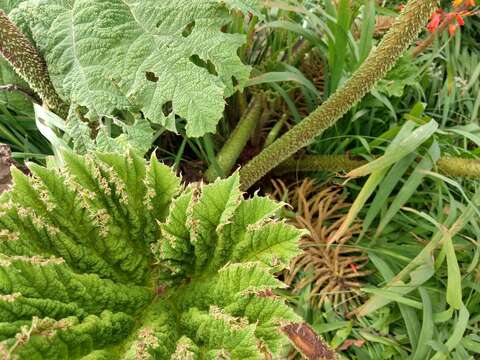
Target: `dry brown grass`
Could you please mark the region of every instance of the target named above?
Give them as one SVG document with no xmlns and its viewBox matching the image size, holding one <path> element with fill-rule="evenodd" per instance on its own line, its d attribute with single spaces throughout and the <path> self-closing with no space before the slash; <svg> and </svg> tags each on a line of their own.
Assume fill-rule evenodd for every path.
<svg viewBox="0 0 480 360">
<path fill-rule="evenodd" d="M 289 221 L 299 228 L 306 229 L 311 233 L 302 238 L 300 244 L 303 252 L 293 260 L 289 271 L 285 277 L 285 281 L 292 286 L 295 294 L 309 286 L 310 302 L 313 307 L 321 307 L 327 301 L 331 302 L 336 310 L 342 310 L 346 312 L 360 304 L 362 278 L 368 275 L 370 271 L 365 269 L 368 262 L 368 257 L 362 250 L 354 245 L 351 240 L 359 234 L 361 229 L 361 223 L 356 223 L 337 241 L 330 243 L 329 241 L 337 231 L 344 219 L 350 205 L 343 193 L 341 186 L 320 186 L 310 179 L 306 179 L 288 187 L 281 180 L 273 181 L 274 189 L 273 195 L 276 199 L 284 201 L 291 205 L 295 214 Z"/>
</svg>

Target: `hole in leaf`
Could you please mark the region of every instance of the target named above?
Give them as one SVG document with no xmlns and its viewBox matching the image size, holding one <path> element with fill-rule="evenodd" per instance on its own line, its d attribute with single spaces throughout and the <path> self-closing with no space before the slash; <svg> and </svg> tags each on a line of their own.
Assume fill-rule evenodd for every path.
<svg viewBox="0 0 480 360">
<path fill-rule="evenodd" d="M 147 72 L 146 71 L 145 76 L 148 81 L 154 82 L 158 82 L 159 78 L 152 72 Z"/>
<path fill-rule="evenodd" d="M 190 57 L 190 61 L 196 65 L 203 68 L 207 70 L 211 75 L 218 76 L 218 74 L 215 65 L 209 60 L 206 62 L 197 55 L 193 55 Z"/>
<path fill-rule="evenodd" d="M 188 37 L 192 32 L 195 26 L 195 21 L 193 21 L 188 24 L 187 24 L 182 32 L 182 36 L 184 37 Z"/>
<path fill-rule="evenodd" d="M 173 109 L 173 105 L 172 101 L 168 101 L 162 105 L 162 111 L 165 117 L 167 117 L 172 113 Z"/>
</svg>

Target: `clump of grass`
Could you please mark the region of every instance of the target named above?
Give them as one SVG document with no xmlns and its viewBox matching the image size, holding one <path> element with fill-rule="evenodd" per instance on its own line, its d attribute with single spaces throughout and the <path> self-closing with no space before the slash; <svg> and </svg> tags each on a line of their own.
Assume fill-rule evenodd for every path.
<svg viewBox="0 0 480 360">
<path fill-rule="evenodd" d="M 309 178 L 288 187 L 281 180 L 273 181 L 274 188 L 273 197 L 286 202 L 292 206 L 294 213 L 290 218 L 290 222 L 297 227 L 308 230 L 309 234 L 303 237 L 300 242 L 303 252 L 294 259 L 285 278 L 286 283 L 291 285 L 295 294 L 309 287 L 309 301 L 312 307 L 319 308 L 327 301 L 333 305 L 335 309 L 346 312 L 360 304 L 361 296 L 362 278 L 370 274 L 370 270 L 365 269 L 369 258 L 361 249 L 352 244 L 351 240 L 361 232 L 361 222 L 354 223 L 347 232 L 334 242 L 330 241 L 339 229 L 351 205 L 348 201 L 341 186 L 322 186 Z"/>
</svg>

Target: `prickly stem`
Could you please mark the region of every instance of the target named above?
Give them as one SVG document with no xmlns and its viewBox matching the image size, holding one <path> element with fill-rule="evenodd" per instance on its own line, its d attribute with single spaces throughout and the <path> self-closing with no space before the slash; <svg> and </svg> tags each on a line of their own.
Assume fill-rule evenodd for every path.
<svg viewBox="0 0 480 360">
<path fill-rule="evenodd" d="M 240 171 L 242 187 L 244 191 L 249 188 L 272 169 L 301 149 L 309 144 L 326 129 L 330 127 L 345 114 L 371 90 L 377 81 L 384 77 L 408 47 L 417 37 L 436 6 L 438 0 L 410 0 L 407 4 L 399 17 L 384 37 L 376 49 L 372 51 L 365 61 L 346 83 L 339 89 L 326 101 L 301 122 L 264 150 Z"/>
</svg>

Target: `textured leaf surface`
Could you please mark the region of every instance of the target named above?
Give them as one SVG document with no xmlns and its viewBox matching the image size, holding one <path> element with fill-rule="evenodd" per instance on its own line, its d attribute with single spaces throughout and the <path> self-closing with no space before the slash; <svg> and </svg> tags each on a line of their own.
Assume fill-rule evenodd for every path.
<svg viewBox="0 0 480 360">
<path fill-rule="evenodd" d="M 242 11 L 246 13 L 250 12 L 255 14 L 258 16 L 262 16 L 260 12 L 258 9 L 259 1 L 257 0 L 223 0 L 223 1 L 228 7 L 232 9 L 236 9 Z"/>
<path fill-rule="evenodd" d="M 26 0 L 0 0 L 0 9 L 4 10 L 7 14 L 8 13 L 17 6 L 22 2 Z"/>
<path fill-rule="evenodd" d="M 0 354 L 8 359 L 162 359 L 262 359 L 269 353 L 275 358 L 282 357 L 288 339 L 279 329 L 286 323 L 299 321 L 297 317 L 275 291 L 286 286 L 272 275 L 273 270 L 282 269 L 297 252 L 297 242 L 301 232 L 274 219 L 280 204 L 259 196 L 245 201 L 239 189 L 238 175 L 206 186 L 192 184 L 184 188 L 170 168 L 153 159 L 148 163 L 133 153 L 126 156 L 104 153 L 89 157 L 65 154 L 66 169 L 60 172 L 31 164 L 33 179 L 14 170 L 14 188 L 0 196 Z"/>
<path fill-rule="evenodd" d="M 115 110 L 141 111 L 149 120 L 162 124 L 171 130 L 175 130 L 175 114 L 187 120 L 186 130 L 188 136 L 201 136 L 208 132 L 214 132 L 224 108 L 224 96 L 230 96 L 234 90 L 234 79 L 241 87 L 249 76 L 250 69 L 241 62 L 237 55 L 237 50 L 245 40 L 242 35 L 222 33 L 221 29 L 230 19 L 229 10 L 255 11 L 256 0 L 140 0 L 52 0 L 46 1 L 30 0 L 20 5 L 12 16 L 20 24 L 27 24 L 37 45 L 45 56 L 54 85 L 62 97 L 76 106 L 85 106 L 90 112 L 88 116 L 93 118 L 99 115 L 112 115 Z M 168 114 L 166 109 L 171 107 L 172 111 Z"/>
<path fill-rule="evenodd" d="M 77 116 L 71 115 L 65 125 L 65 137 L 67 141 L 71 141 L 75 152 L 82 154 L 98 151 L 124 153 L 130 149 L 136 150 L 139 154 L 143 155 L 150 149 L 153 139 L 153 133 L 150 125 L 148 121 L 140 118 L 135 120 L 133 124 L 129 125 L 119 121 L 116 123 L 122 132 L 116 137 L 112 136 L 110 129 L 112 127 L 99 124 L 95 130 L 96 135 L 93 135 L 92 130 L 88 123 L 80 121 Z"/>
</svg>

